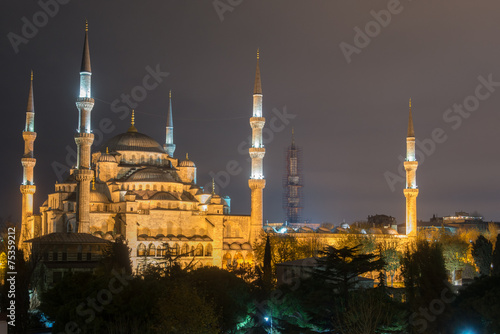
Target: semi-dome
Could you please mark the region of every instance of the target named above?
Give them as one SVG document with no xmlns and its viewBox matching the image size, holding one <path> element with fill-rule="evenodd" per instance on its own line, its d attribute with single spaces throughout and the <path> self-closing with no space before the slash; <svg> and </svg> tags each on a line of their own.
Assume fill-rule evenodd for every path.
<svg viewBox="0 0 500 334">
<path fill-rule="evenodd" d="M 181 161 L 180 160 L 179 167 L 196 167 L 195 163 L 189 159 L 189 157 L 187 153 L 186 154 L 186 159 Z"/>
<path fill-rule="evenodd" d="M 105 152 L 106 148 L 113 152 L 124 151 L 138 151 L 160 153 L 165 153 L 165 152 L 161 145 L 157 141 L 146 135 L 141 133 L 137 132 L 128 131 L 128 132 L 120 134 L 108 140 L 101 148 L 101 152 Z"/>
<path fill-rule="evenodd" d="M 148 168 L 141 169 L 132 174 L 126 181 L 133 182 L 181 182 L 181 181 L 174 171 L 170 170 L 166 170 L 152 167 Z"/>
<path fill-rule="evenodd" d="M 117 163 L 117 162 L 114 156 L 110 154 L 106 153 L 104 153 L 99 156 L 98 162 L 110 162 Z"/>
<path fill-rule="evenodd" d="M 109 200 L 106 195 L 96 190 L 92 189 L 90 192 L 90 200 L 89 198 L 90 203 L 108 203 L 109 201 Z"/>
</svg>

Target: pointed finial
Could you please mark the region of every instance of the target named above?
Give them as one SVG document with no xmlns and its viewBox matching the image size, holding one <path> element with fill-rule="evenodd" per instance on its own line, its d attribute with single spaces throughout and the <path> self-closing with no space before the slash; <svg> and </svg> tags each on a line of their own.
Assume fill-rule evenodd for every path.
<svg viewBox="0 0 500 334">
<path fill-rule="evenodd" d="M 86 19 L 86 24 L 84 42 L 83 53 L 81 67 L 80 72 L 84 72 L 91 73 L 90 55 L 88 37 L 88 22 Z"/>
<path fill-rule="evenodd" d="M 257 61 L 255 79 L 254 90 L 254 94 L 262 94 L 262 89 L 260 71 L 260 67 L 259 63 L 260 55 L 260 49 L 257 49 Z"/>
<path fill-rule="evenodd" d="M 415 137 L 413 123 L 412 115 L 411 104 L 411 97 L 409 100 L 409 115 L 408 132 L 407 137 Z"/>
<path fill-rule="evenodd" d="M 215 195 L 215 182 L 213 177 L 212 180 L 212 195 Z"/>
<path fill-rule="evenodd" d="M 169 91 L 169 98 L 170 100 L 172 96 L 172 92 L 170 89 Z"/>
<path fill-rule="evenodd" d="M 96 190 L 95 185 L 95 175 L 92 180 L 92 190 Z"/>
<path fill-rule="evenodd" d="M 33 70 L 31 70 L 30 82 L 30 86 L 28 99 L 27 110 L 29 112 L 34 112 L 34 108 L 33 89 Z M 26 131 L 28 131 L 27 129 Z"/>
<path fill-rule="evenodd" d="M 296 145 L 295 144 L 294 128 L 292 125 L 292 146 Z"/>
<path fill-rule="evenodd" d="M 186 160 L 189 160 L 189 157 L 187 151 L 186 154 Z"/>
<path fill-rule="evenodd" d="M 131 117 L 131 125 L 128 130 L 128 132 L 137 132 L 137 129 L 135 127 L 135 110 L 132 110 Z"/>
<path fill-rule="evenodd" d="M 107 146 L 106 149 L 106 154 L 109 154 L 109 150 Z"/>
</svg>

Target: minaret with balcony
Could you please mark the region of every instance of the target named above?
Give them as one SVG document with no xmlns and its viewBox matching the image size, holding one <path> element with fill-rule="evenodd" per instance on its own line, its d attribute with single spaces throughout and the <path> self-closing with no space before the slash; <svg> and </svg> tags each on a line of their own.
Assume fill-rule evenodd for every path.
<svg viewBox="0 0 500 334">
<path fill-rule="evenodd" d="M 265 155 L 265 149 L 263 144 L 262 135 L 263 128 L 265 124 L 265 119 L 262 115 L 262 101 L 263 97 L 260 73 L 259 58 L 259 51 L 258 49 L 253 99 L 253 114 L 250 120 L 250 125 L 252 129 L 252 143 L 249 149 L 249 153 L 251 160 L 251 173 L 249 181 L 249 186 L 251 190 L 251 217 L 250 242 L 254 242 L 263 226 L 263 191 L 266 183 L 263 172 L 263 159 Z"/>
<path fill-rule="evenodd" d="M 94 135 L 91 128 L 91 114 L 94 104 L 94 100 L 91 96 L 91 71 L 89 47 L 88 36 L 88 24 L 86 24 L 83 53 L 80 75 L 80 92 L 76 104 L 79 111 L 79 125 L 74 137 L 77 147 L 77 164 L 75 172 L 74 170 L 75 177 L 78 183 L 77 192 L 77 213 L 78 232 L 83 233 L 90 233 L 90 217 L 89 213 L 90 209 L 89 201 L 90 195 L 90 183 L 94 176 L 94 172 L 91 168 L 91 146 L 94 140 Z"/>
<path fill-rule="evenodd" d="M 416 171 L 418 166 L 418 162 L 415 157 L 415 137 L 412 116 L 411 98 L 409 101 L 409 115 L 408 132 L 406 141 L 407 145 L 407 150 L 406 159 L 404 163 L 404 167 L 406 171 L 406 187 L 404 190 L 404 195 L 406 199 L 406 235 L 413 237 L 417 237 L 417 209 L 416 200 L 419 193 L 416 182 Z"/>
</svg>

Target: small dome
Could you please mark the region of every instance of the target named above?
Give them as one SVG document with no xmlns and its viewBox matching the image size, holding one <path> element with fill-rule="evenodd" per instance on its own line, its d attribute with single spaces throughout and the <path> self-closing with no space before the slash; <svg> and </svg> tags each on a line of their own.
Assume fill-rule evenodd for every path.
<svg viewBox="0 0 500 334">
<path fill-rule="evenodd" d="M 186 159 L 179 162 L 179 167 L 196 167 L 195 163 L 193 161 L 189 160 L 188 154 L 186 152 Z"/>
<path fill-rule="evenodd" d="M 103 153 L 105 154 L 101 154 L 98 160 L 98 162 L 108 162 L 117 163 L 117 162 L 114 156 L 108 153 Z"/>
<path fill-rule="evenodd" d="M 109 201 L 106 195 L 96 190 L 91 190 L 90 193 L 90 203 L 109 203 Z"/>
<path fill-rule="evenodd" d="M 241 249 L 244 250 L 252 250 L 252 246 L 248 243 L 245 243 L 241 245 Z"/>
<path fill-rule="evenodd" d="M 369 233 L 367 234 L 382 234 L 382 230 L 380 228 L 376 228 L 372 227 L 373 228 L 369 228 L 367 232 Z"/>
<path fill-rule="evenodd" d="M 393 235 L 398 235 L 398 233 L 395 229 L 391 228 L 384 228 L 383 231 L 384 234 Z"/>
<path fill-rule="evenodd" d="M 147 168 L 141 169 L 132 174 L 126 181 L 138 182 L 142 181 L 143 182 L 180 182 L 180 180 L 176 174 L 172 171 L 167 171 L 162 169 L 156 168 L 150 167 L 152 168 Z"/>
<path fill-rule="evenodd" d="M 234 242 L 230 245 L 230 249 L 233 250 L 241 250 L 241 244 L 237 243 L 238 242 Z"/>
</svg>

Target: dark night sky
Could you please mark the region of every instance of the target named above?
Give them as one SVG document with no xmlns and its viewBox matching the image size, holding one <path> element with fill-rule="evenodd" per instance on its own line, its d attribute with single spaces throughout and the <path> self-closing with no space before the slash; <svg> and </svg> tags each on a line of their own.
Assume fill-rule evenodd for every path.
<svg viewBox="0 0 500 334">
<path fill-rule="evenodd" d="M 281 206 L 285 148 L 289 144 L 292 123 L 296 130 L 296 141 L 303 149 L 303 170 L 305 178 L 305 217 L 316 223 L 362 220 L 371 214 L 384 213 L 404 221 L 403 182 L 397 182 L 393 192 L 383 176 L 386 171 L 397 173 L 400 155 L 404 155 L 408 112 L 408 98 L 412 98 L 415 129 L 418 141 L 431 138 L 434 129 L 441 128 L 447 139 L 421 160 L 417 173 L 419 218 L 426 220 L 433 214 L 448 215 L 460 210 L 478 211 L 488 220 L 499 221 L 500 159 L 497 148 L 498 137 L 500 86 L 458 125 L 457 121 L 445 122 L 446 110 L 454 105 L 472 101 L 481 76 L 500 82 L 500 23 L 498 19 L 500 4 L 494 0 L 402 1 L 390 22 L 348 63 L 339 46 L 342 42 L 354 45 L 355 26 L 362 28 L 374 19 L 370 11 L 387 10 L 389 1 L 349 1 L 243 0 L 220 19 L 211 1 L 115 1 L 69 1 L 15 52 L 8 38 L 10 32 L 20 35 L 24 16 L 30 23 L 41 9 L 37 1 L 9 1 L 0 12 L 2 121 L 0 216 L 20 219 L 20 198 L 22 138 L 31 67 L 35 72 L 36 143 L 36 208 L 41 204 L 57 179 L 51 165 L 55 161 L 65 164 L 66 147 L 75 148 L 73 137 L 78 114 L 74 101 L 78 93 L 78 79 L 83 41 L 84 21 L 88 17 L 95 104 L 92 114 L 93 129 L 98 129 L 101 119 L 110 119 L 114 128 L 105 138 L 127 131 L 129 119 L 122 120 L 110 107 L 112 101 L 140 86 L 149 66 L 170 73 L 136 108 L 137 129 L 164 143 L 168 90 L 173 91 L 176 156 L 183 157 L 186 151 L 197 164 L 199 184 L 210 182 L 209 172 L 225 171 L 228 161 L 236 160 L 243 168 L 221 192 L 232 197 L 232 212 L 248 214 L 250 210 L 247 153 L 241 154 L 237 147 L 249 137 L 256 48 L 260 47 L 266 128 L 275 117 L 274 108 L 297 116 L 281 131 L 275 131 L 267 144 L 264 165 L 267 184 L 265 191 L 265 218 L 276 222 L 284 217 Z"/>
</svg>

